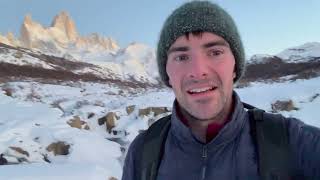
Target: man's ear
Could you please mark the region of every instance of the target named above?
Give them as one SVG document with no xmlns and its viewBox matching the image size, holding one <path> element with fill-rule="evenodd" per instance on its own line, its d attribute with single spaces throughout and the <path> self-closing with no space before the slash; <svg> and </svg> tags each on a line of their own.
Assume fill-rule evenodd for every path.
<svg viewBox="0 0 320 180">
<path fill-rule="evenodd" d="M 169 85 L 172 87 L 172 84 L 170 78 L 168 80 Z"/>
<path fill-rule="evenodd" d="M 233 75 L 233 79 L 237 78 L 236 77 L 236 72 L 234 70 Z"/>
</svg>

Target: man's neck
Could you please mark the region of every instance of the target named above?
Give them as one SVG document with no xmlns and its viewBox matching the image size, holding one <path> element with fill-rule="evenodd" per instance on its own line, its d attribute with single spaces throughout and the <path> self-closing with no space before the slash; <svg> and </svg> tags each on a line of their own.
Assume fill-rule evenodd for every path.
<svg viewBox="0 0 320 180">
<path fill-rule="evenodd" d="M 193 116 L 185 110 L 180 105 L 179 108 L 180 112 L 182 116 L 184 123 L 187 123 L 188 127 L 190 128 L 192 132 L 197 138 L 199 140 L 205 144 L 208 140 L 208 126 L 211 125 L 217 126 L 222 128 L 223 126 L 230 118 L 232 114 L 233 108 L 234 110 L 233 99 L 230 104 L 226 105 L 226 106 L 218 115 L 211 119 L 204 120 L 200 120 Z"/>
</svg>

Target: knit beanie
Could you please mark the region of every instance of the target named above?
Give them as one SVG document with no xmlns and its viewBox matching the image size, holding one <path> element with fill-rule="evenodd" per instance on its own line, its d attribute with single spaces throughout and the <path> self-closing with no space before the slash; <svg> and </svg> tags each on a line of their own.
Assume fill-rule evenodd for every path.
<svg viewBox="0 0 320 180">
<path fill-rule="evenodd" d="M 172 44 L 181 36 L 187 33 L 196 32 L 211 32 L 221 37 L 228 42 L 235 59 L 236 68 L 235 66 L 236 77 L 234 79 L 235 84 L 239 80 L 242 75 L 244 71 L 245 59 L 244 49 L 242 44 L 241 39 L 236 26 L 231 16 L 224 10 L 219 6 L 208 1 L 193 1 L 184 4 L 172 12 L 172 13 L 166 20 L 160 33 L 160 37 L 158 42 L 157 51 L 157 61 L 159 73 L 162 80 L 168 87 L 172 87 L 169 84 L 169 78 L 166 71 L 167 57 L 167 52 Z"/>
</svg>

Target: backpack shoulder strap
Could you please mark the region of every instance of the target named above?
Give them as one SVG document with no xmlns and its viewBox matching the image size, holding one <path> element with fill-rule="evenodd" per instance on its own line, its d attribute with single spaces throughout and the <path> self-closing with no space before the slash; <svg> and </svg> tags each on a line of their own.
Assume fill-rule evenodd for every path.
<svg viewBox="0 0 320 180">
<path fill-rule="evenodd" d="M 171 115 L 162 118 L 157 121 L 149 127 L 144 136 L 144 141 L 141 153 L 142 153 L 141 157 L 142 157 L 139 161 L 140 168 L 138 172 L 139 180 L 156 180 L 157 174 L 164 151 L 164 146 L 167 136 L 168 132 L 170 128 Z"/>
<path fill-rule="evenodd" d="M 281 180 L 290 179 L 290 172 L 289 145 L 288 128 L 287 123 L 287 119 L 281 115 L 268 113 L 260 109 L 254 107 L 250 105 L 244 103 L 244 107 L 248 109 L 250 123 L 251 133 L 253 140 L 256 145 L 258 156 L 259 171 L 260 175 L 263 180 Z"/>
</svg>

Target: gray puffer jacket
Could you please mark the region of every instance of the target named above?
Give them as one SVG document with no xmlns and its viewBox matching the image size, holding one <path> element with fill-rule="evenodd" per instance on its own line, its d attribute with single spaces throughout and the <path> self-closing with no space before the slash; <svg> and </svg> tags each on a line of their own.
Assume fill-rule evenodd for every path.
<svg viewBox="0 0 320 180">
<path fill-rule="evenodd" d="M 257 161 L 257 156 L 250 132 L 248 114 L 237 95 L 235 95 L 235 109 L 233 113 L 232 118 L 223 128 L 216 137 L 207 144 L 203 144 L 195 138 L 189 128 L 184 125 L 178 118 L 174 107 L 171 120 L 171 126 L 165 144 L 165 149 L 158 173 L 157 180 L 211 180 L 215 179 L 232 180 L 244 180 L 259 179 Z M 289 131 L 290 153 L 291 163 L 295 176 L 293 179 L 320 179 L 320 129 L 307 125 L 300 121 L 292 118 L 288 119 Z M 122 180 L 140 180 L 135 178 L 138 170 L 136 165 L 137 159 L 141 159 L 140 154 L 144 134 L 142 132 L 131 144 L 127 154 L 124 166 Z"/>
</svg>

